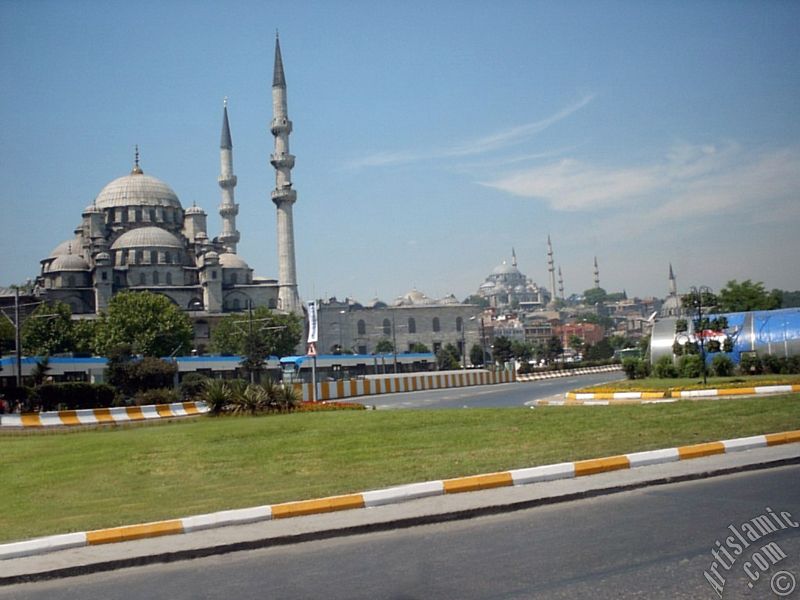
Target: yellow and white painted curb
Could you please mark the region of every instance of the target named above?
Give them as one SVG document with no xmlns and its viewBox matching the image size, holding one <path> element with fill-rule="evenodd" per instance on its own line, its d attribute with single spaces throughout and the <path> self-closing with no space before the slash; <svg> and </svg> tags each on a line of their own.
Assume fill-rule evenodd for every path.
<svg viewBox="0 0 800 600">
<path fill-rule="evenodd" d="M 156 419 L 182 417 L 203 414 L 208 412 L 208 406 L 203 402 L 182 402 L 167 404 L 75 410 L 34 413 L 8 414 L 0 416 L 0 427 L 37 428 L 59 426 L 92 425 L 130 422 Z"/>
<path fill-rule="evenodd" d="M 394 393 L 506 383 L 514 382 L 516 378 L 513 371 L 463 370 L 432 373 L 424 373 L 377 376 L 361 379 L 318 382 L 318 401 L 337 400 L 354 397 Z M 304 402 L 313 400 L 313 383 L 297 383 L 295 389 Z"/>
<path fill-rule="evenodd" d="M 531 374 L 519 374 L 516 379 L 519 382 L 526 382 L 537 381 L 581 375 L 620 371 L 622 370 L 621 365 L 606 365 L 608 366 L 577 368 L 578 369 L 567 369 Z"/>
<path fill-rule="evenodd" d="M 508 471 L 417 483 L 366 492 L 232 510 L 163 521 L 45 537 L 0 545 L 0 560 L 15 558 L 80 547 L 128 541 L 184 533 L 206 529 L 276 519 L 287 518 L 398 503 L 421 498 L 510 486 L 518 486 L 554 480 L 574 478 L 606 472 L 691 459 L 752 449 L 800 442 L 800 430 L 791 431 L 664 449 L 624 454 L 615 456 L 518 469 Z"/>
<path fill-rule="evenodd" d="M 601 406 L 625 404 L 640 404 L 673 403 L 681 399 L 716 399 L 732 396 L 768 395 L 782 393 L 800 392 L 800 385 L 773 385 L 742 388 L 730 388 L 691 390 L 672 390 L 664 392 L 598 392 L 594 393 L 586 392 L 566 392 L 564 400 L 538 400 L 531 403 L 536 406 L 573 406 L 577 405 L 596 406 Z"/>
</svg>

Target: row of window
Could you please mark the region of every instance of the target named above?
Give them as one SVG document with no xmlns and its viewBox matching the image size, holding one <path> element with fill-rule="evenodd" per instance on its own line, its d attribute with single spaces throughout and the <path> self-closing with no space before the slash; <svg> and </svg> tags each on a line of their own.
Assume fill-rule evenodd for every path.
<svg viewBox="0 0 800 600">
<path fill-rule="evenodd" d="M 406 328 L 408 333 L 412 334 L 417 332 L 416 318 L 410 317 L 405 325 L 396 326 Z M 392 322 L 388 319 L 384 319 L 382 325 L 383 334 L 388 337 L 392 332 Z M 431 324 L 432 332 L 441 332 L 441 323 L 439 317 L 433 317 Z M 363 319 L 358 321 L 357 326 L 358 335 L 367 335 L 366 323 Z M 464 325 L 462 317 L 456 317 L 455 330 L 460 333 Z"/>
<path fill-rule="evenodd" d="M 150 264 L 159 264 L 159 251 L 155 250 L 146 251 L 144 250 L 122 250 L 116 252 L 117 262 L 117 266 L 123 266 L 127 264 L 133 265 Z M 173 253 L 164 250 L 161 264 L 180 264 L 180 257 L 179 253 Z M 149 259 L 149 262 L 145 262 L 145 259 Z"/>
<path fill-rule="evenodd" d="M 144 209 L 136 207 L 133 211 L 133 218 L 132 222 L 137 223 L 143 222 L 143 217 L 147 216 L 149 221 L 154 223 L 159 222 L 182 224 L 183 217 L 178 210 L 165 208 L 158 209 L 154 208 Z M 130 219 L 130 212 L 128 208 L 118 208 L 116 211 L 116 221 L 120 223 L 128 223 Z M 111 218 L 111 214 L 109 214 L 109 219 Z"/>
</svg>

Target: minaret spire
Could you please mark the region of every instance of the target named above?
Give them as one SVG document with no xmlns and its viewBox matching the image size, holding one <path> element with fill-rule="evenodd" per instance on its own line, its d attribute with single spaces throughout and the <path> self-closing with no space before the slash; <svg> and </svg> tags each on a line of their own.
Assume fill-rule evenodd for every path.
<svg viewBox="0 0 800 600">
<path fill-rule="evenodd" d="M 271 124 L 271 132 L 274 137 L 274 150 L 269 161 L 275 169 L 276 186 L 271 195 L 277 209 L 277 235 L 279 270 L 279 282 L 278 309 L 297 314 L 302 313 L 302 306 L 297 289 L 296 269 L 292 207 L 296 200 L 296 191 L 292 189 L 291 170 L 294 166 L 295 158 L 289 151 L 289 136 L 292 130 L 292 123 L 288 118 L 286 86 L 283 64 L 278 36 L 276 31 L 275 57 L 272 92 L 273 108 L 273 118 Z"/>
<path fill-rule="evenodd" d="M 517 267 L 517 258 L 516 256 L 514 247 L 512 245 L 512 266 Z"/>
<path fill-rule="evenodd" d="M 134 166 L 130 174 L 144 174 L 140 166 L 138 143 L 135 146 L 135 157 Z"/>
<path fill-rule="evenodd" d="M 555 271 L 553 253 L 552 245 L 549 233 L 547 239 L 548 253 L 547 251 L 548 262 L 547 260 L 550 283 L 551 297 L 550 305 L 554 305 L 557 297 L 557 291 L 555 277 Z"/>
<path fill-rule="evenodd" d="M 597 258 L 595 255 L 594 260 L 594 287 L 596 288 L 600 288 L 599 268 L 598 265 Z"/>
<path fill-rule="evenodd" d="M 669 265 L 669 286 L 670 296 L 677 296 L 677 285 L 676 280 L 671 263 Z"/>
<path fill-rule="evenodd" d="M 219 210 L 222 220 L 222 232 L 218 238 L 225 248 L 226 252 L 235 254 L 237 250 L 237 245 L 240 239 L 240 234 L 236 229 L 235 219 L 238 214 L 239 207 L 234 200 L 234 188 L 237 183 L 237 177 L 233 174 L 232 142 L 229 125 L 226 96 L 223 103 L 223 120 L 220 147 L 220 174 L 218 182 L 221 189 L 222 201 Z"/>
</svg>

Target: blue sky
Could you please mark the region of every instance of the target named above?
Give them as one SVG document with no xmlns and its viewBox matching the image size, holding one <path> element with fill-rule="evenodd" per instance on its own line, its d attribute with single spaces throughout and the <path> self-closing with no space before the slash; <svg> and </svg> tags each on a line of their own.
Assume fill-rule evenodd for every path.
<svg viewBox="0 0 800 600">
<path fill-rule="evenodd" d="M 768 288 L 800 289 L 800 2 L 482 2 L 472 1 L 120 2 L 0 0 L 0 83 L 3 120 L 0 160 L 0 286 L 36 275 L 40 259 L 71 234 L 82 212 L 107 182 L 130 171 L 134 144 L 139 144 L 143 170 L 169 183 L 186 208 L 194 203 L 208 211 L 210 236 L 219 233 L 219 138 L 223 97 L 228 96 L 242 240 L 238 250 L 259 276 L 277 276 L 274 206 L 269 199 L 275 176 L 267 161 L 274 141 L 268 131 L 275 29 L 279 29 L 286 72 L 298 201 L 294 208 L 300 295 L 392 299 L 415 287 L 434 297 L 472 294 L 490 271 L 516 249 L 520 270 L 539 283 L 547 285 L 546 238 L 550 233 L 568 294 L 592 287 L 592 258 L 598 257 L 602 287 L 641 296 L 666 294 L 668 264 L 673 263 L 680 289 L 696 284 L 719 288 L 730 279 L 763 281 Z"/>
</svg>

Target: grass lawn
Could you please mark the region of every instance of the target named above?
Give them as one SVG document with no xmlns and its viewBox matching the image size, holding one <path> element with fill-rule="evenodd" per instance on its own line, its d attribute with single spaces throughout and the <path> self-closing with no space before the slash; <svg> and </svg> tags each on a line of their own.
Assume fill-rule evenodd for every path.
<svg viewBox="0 0 800 600">
<path fill-rule="evenodd" d="M 759 386 L 776 385 L 800 384 L 800 375 L 771 375 L 716 377 L 707 376 L 707 384 L 703 384 L 702 378 L 651 378 L 631 380 L 625 379 L 611 382 L 603 383 L 575 391 L 598 392 L 639 391 L 666 391 L 672 389 L 679 389 L 688 390 L 695 389 L 742 388 Z"/>
<path fill-rule="evenodd" d="M 86 431 L 0 436 L 0 542 L 178 517 L 213 511 L 368 490 L 404 483 L 444 478 L 800 428 L 800 393 L 774 397 L 640 406 L 446 410 L 436 411 L 351 411 L 242 418 L 203 418 L 149 426 L 108 428 Z"/>
</svg>

